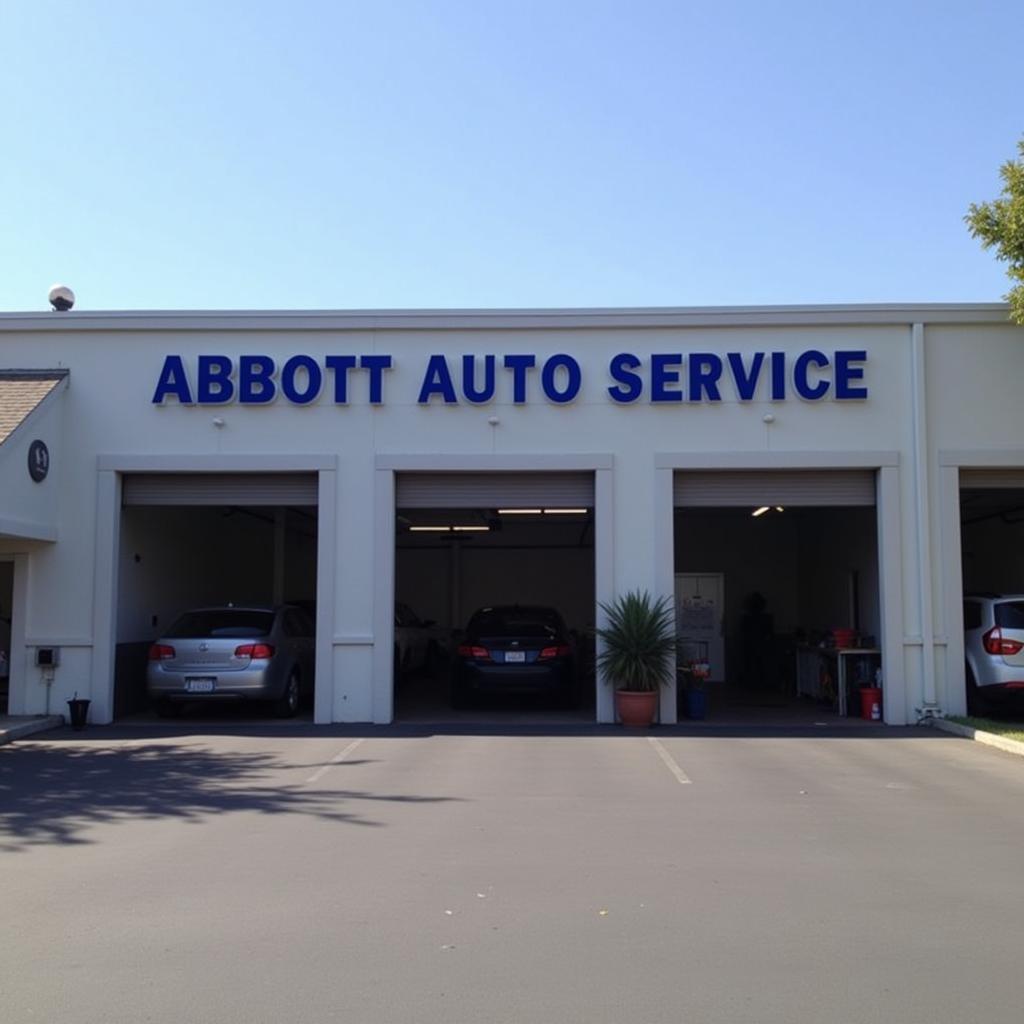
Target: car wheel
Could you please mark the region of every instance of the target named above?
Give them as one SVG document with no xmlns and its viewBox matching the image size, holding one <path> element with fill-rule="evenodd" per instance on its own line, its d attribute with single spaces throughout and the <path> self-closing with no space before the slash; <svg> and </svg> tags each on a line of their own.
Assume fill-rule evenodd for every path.
<svg viewBox="0 0 1024 1024">
<path fill-rule="evenodd" d="M 184 704 L 167 700 L 158 700 L 154 706 L 157 716 L 163 718 L 176 718 L 181 716 L 184 711 Z"/>
<path fill-rule="evenodd" d="M 558 706 L 564 710 L 572 710 L 576 708 L 578 701 L 577 702 L 576 688 L 573 682 L 569 681 L 563 685 L 558 696 Z"/>
<path fill-rule="evenodd" d="M 425 662 L 425 669 L 426 673 L 431 679 L 435 679 L 439 677 L 442 671 L 444 662 L 441 652 L 437 644 L 432 641 L 428 647 Z"/>
<path fill-rule="evenodd" d="M 451 693 L 452 697 L 451 701 L 453 709 L 463 709 L 469 706 L 470 700 L 469 692 L 466 686 L 457 680 L 452 683 L 452 689 Z"/>
<path fill-rule="evenodd" d="M 275 712 L 278 717 L 294 717 L 299 709 L 301 691 L 299 676 L 297 672 L 293 670 L 289 676 L 282 694 L 275 705 Z"/>
<path fill-rule="evenodd" d="M 981 715 L 985 710 L 985 702 L 979 691 L 975 677 L 969 665 L 965 665 L 965 678 L 967 711 L 969 715 Z"/>
</svg>

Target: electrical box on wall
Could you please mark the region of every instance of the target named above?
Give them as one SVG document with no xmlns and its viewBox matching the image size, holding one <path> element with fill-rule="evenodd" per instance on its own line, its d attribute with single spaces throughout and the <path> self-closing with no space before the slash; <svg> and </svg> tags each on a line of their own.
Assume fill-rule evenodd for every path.
<svg viewBox="0 0 1024 1024">
<path fill-rule="evenodd" d="M 37 647 L 35 653 L 35 663 L 37 667 L 46 668 L 53 668 L 59 665 L 60 661 L 60 649 L 56 647 Z"/>
</svg>

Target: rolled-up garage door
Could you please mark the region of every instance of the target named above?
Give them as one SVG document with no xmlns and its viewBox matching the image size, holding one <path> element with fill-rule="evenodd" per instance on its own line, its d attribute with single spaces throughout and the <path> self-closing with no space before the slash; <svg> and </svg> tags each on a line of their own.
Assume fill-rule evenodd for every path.
<svg viewBox="0 0 1024 1024">
<path fill-rule="evenodd" d="M 830 507 L 873 506 L 876 500 L 875 473 L 871 470 L 803 470 L 701 471 L 677 471 L 674 475 L 674 506 L 679 507 L 756 507 L 762 505 L 792 507 Z"/>
<path fill-rule="evenodd" d="M 972 489 L 985 490 L 993 489 L 1014 490 L 1024 490 L 1024 469 L 1008 468 L 1004 469 L 960 469 L 960 486 L 964 489 Z"/>
<path fill-rule="evenodd" d="M 591 472 L 438 472 L 434 473 L 399 473 L 396 479 L 396 505 L 400 508 L 485 508 L 510 507 L 592 507 L 594 502 L 594 478 Z"/>
<path fill-rule="evenodd" d="M 318 478 L 317 473 L 154 473 L 124 475 L 122 491 L 122 504 L 126 506 L 199 506 L 222 505 L 253 506 L 317 506 Z"/>
</svg>

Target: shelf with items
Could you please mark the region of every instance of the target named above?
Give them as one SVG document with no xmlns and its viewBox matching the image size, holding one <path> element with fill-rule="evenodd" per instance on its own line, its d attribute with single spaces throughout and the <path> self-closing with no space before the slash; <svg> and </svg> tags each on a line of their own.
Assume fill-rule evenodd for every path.
<svg viewBox="0 0 1024 1024">
<path fill-rule="evenodd" d="M 796 694 L 828 703 L 843 718 L 852 711 L 859 713 L 857 694 L 861 687 L 875 687 L 880 680 L 881 668 L 881 650 L 873 647 L 836 647 L 803 645 L 797 648 L 796 683 Z"/>
</svg>

